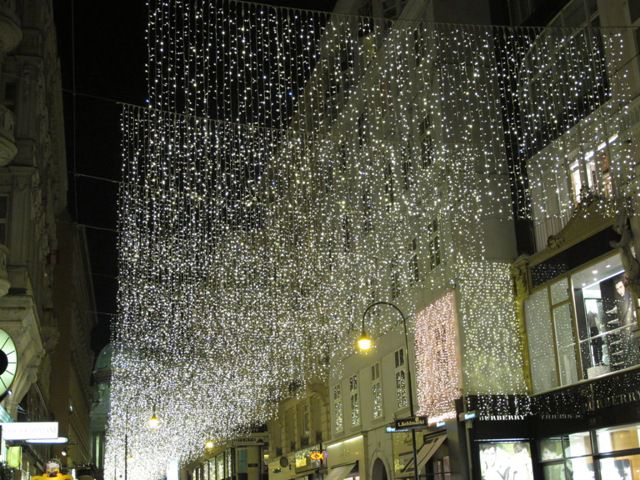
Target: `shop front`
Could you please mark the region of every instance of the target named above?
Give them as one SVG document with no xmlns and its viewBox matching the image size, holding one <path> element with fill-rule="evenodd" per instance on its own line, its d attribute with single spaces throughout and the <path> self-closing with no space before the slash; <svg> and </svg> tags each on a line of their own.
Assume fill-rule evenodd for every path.
<svg viewBox="0 0 640 480">
<path fill-rule="evenodd" d="M 358 435 L 328 445 L 327 450 L 327 473 L 324 480 L 366 480 L 365 439 L 365 435 Z"/>
<path fill-rule="evenodd" d="M 605 221 L 593 215 L 589 218 L 575 217 L 550 243 L 548 248 L 514 265 L 530 395 L 466 398 L 461 413 L 468 415 L 467 426 L 473 470 L 481 478 L 499 478 L 517 473 L 517 478 L 555 480 L 573 479 L 616 480 L 640 480 L 640 343 L 638 337 L 638 301 L 634 291 L 638 279 L 629 277 L 630 251 L 620 242 L 620 236 Z"/>
</svg>

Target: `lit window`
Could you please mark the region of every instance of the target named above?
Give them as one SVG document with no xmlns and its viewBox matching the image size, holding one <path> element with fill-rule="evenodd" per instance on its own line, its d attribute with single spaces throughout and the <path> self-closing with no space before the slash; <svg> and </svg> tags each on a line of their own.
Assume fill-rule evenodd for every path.
<svg viewBox="0 0 640 480">
<path fill-rule="evenodd" d="M 404 349 L 399 349 L 394 354 L 395 365 L 396 369 L 395 373 L 396 391 L 396 403 L 398 409 L 406 407 L 408 404 L 406 377 L 405 360 L 405 354 Z"/>
<path fill-rule="evenodd" d="M 610 148 L 618 139 L 618 135 L 614 134 L 605 141 L 600 142 L 591 149 L 585 152 L 580 152 L 569 164 L 569 176 L 574 204 L 578 204 L 585 200 L 591 195 L 598 195 L 604 197 L 610 197 L 612 193 L 611 175 L 610 168 Z"/>
<path fill-rule="evenodd" d="M 372 410 L 373 418 L 378 418 L 382 417 L 383 413 L 383 404 L 382 389 L 380 375 L 380 364 L 376 362 L 371 368 L 372 392 Z"/>
<path fill-rule="evenodd" d="M 441 257 L 439 237 L 438 224 L 437 218 L 435 219 L 428 225 L 427 232 L 427 236 L 429 248 L 429 268 L 432 272 L 441 262 Z"/>
<path fill-rule="evenodd" d="M 351 411 L 351 425 L 360 425 L 360 411 L 358 381 L 358 376 L 354 375 L 349 379 L 350 389 Z"/>
<path fill-rule="evenodd" d="M 340 385 L 335 385 L 333 388 L 333 394 L 334 416 L 334 420 L 335 429 L 338 433 L 343 430 L 343 421 L 342 398 Z"/>
</svg>

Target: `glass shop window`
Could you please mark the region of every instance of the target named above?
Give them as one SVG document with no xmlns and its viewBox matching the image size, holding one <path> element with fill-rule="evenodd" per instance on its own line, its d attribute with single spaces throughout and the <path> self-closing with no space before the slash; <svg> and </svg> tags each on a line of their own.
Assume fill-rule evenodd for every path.
<svg viewBox="0 0 640 480">
<path fill-rule="evenodd" d="M 547 438 L 540 441 L 540 453 L 542 466 L 545 480 L 572 479 L 594 479 L 594 461 L 592 456 L 591 439 L 589 432 L 578 433 Z"/>
<path fill-rule="evenodd" d="M 634 331 L 637 327 L 636 301 L 629 287 L 620 258 L 618 254 L 600 261 L 572 275 L 573 292 L 575 307 L 579 350 L 583 373 L 582 378 L 594 378 L 607 373 L 640 364 L 640 352 L 637 340 L 634 335 Z"/>
<path fill-rule="evenodd" d="M 572 306 L 569 295 L 569 284 L 567 277 L 558 280 L 549 286 L 535 292 L 525 301 L 525 313 L 529 344 L 534 392 L 544 391 L 562 385 L 569 385 L 578 381 L 578 371 L 576 353 L 576 346 L 573 328 Z"/>
<path fill-rule="evenodd" d="M 604 458 L 598 459 L 598 465 L 601 479 L 615 479 L 636 480 L 640 479 L 640 453 L 637 452 L 640 447 L 640 425 L 634 423 L 634 425 L 596 430 L 596 443 L 599 454 L 611 454 Z"/>
</svg>

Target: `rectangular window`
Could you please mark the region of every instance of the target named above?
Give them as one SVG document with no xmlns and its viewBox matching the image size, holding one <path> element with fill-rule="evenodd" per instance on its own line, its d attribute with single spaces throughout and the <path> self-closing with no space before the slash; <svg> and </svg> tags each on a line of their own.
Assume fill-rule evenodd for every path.
<svg viewBox="0 0 640 480">
<path fill-rule="evenodd" d="M 552 283 L 532 293 L 525 302 L 525 317 L 533 387 L 535 394 L 562 385 L 570 385 L 580 380 L 593 378 L 640 364 L 640 347 L 634 333 L 638 324 L 636 309 L 637 301 L 628 285 L 620 253 L 605 258 L 574 272 L 569 276 L 562 276 Z"/>
<path fill-rule="evenodd" d="M 423 30 L 421 28 L 414 30 L 414 58 L 417 66 L 419 66 L 424 58 L 425 46 L 425 40 Z"/>
<path fill-rule="evenodd" d="M 527 332 L 529 355 L 534 393 L 550 390 L 558 386 L 557 364 L 555 358 L 555 349 L 551 340 L 553 336 L 552 331 L 553 326 L 551 316 L 548 290 L 544 288 L 533 293 L 525 301 L 525 320 Z"/>
<path fill-rule="evenodd" d="M 413 238 L 411 247 L 412 253 L 411 260 L 412 276 L 413 282 L 420 282 L 420 270 L 419 266 L 418 247 L 418 243 L 417 238 Z"/>
<path fill-rule="evenodd" d="M 350 389 L 351 413 L 351 425 L 360 425 L 360 408 L 359 399 L 358 376 L 354 375 L 349 379 Z"/>
<path fill-rule="evenodd" d="M 529 442 L 519 441 L 502 441 L 498 442 L 479 442 L 479 451 L 481 474 L 481 478 L 485 479 L 500 479 L 515 478 L 530 479 L 534 478 L 531 451 Z M 563 479 L 566 477 L 558 477 Z"/>
<path fill-rule="evenodd" d="M 369 232 L 373 229 L 372 218 L 372 205 L 370 187 L 365 185 L 362 196 L 363 224 L 362 228 L 365 232 Z"/>
<path fill-rule="evenodd" d="M 404 349 L 400 349 L 396 351 L 394 355 L 395 359 L 395 367 L 398 368 L 404 365 Z"/>
<path fill-rule="evenodd" d="M 395 365 L 396 369 L 395 373 L 396 393 L 396 403 L 397 409 L 405 408 L 408 404 L 406 371 L 405 364 L 405 354 L 404 349 L 399 349 L 394 354 Z"/>
<path fill-rule="evenodd" d="M 576 154 L 568 164 L 569 177 L 573 200 L 576 205 L 589 198 L 594 195 L 599 195 L 605 197 L 610 197 L 612 192 L 610 165 L 610 149 L 618 139 L 618 135 L 614 134 L 596 145 L 590 150 Z"/>
<path fill-rule="evenodd" d="M 380 364 L 376 362 L 371 368 L 372 394 L 372 414 L 374 419 L 379 418 L 383 416 L 383 402 L 382 389 L 380 375 Z"/>
<path fill-rule="evenodd" d="M 571 276 L 577 324 L 577 333 L 580 345 L 579 352 L 583 370 L 583 378 L 594 378 L 610 372 L 634 366 L 640 363 L 640 351 L 634 333 L 637 327 L 636 302 L 623 268 L 621 256 L 618 254 L 607 258 L 577 272 Z"/>
<path fill-rule="evenodd" d="M 541 459 L 545 479 L 562 478 L 594 478 L 594 462 L 592 457 L 591 438 L 589 432 L 583 432 L 572 434 L 546 438 L 541 440 L 540 445 Z"/>
<path fill-rule="evenodd" d="M 434 157 L 434 146 L 432 134 L 432 119 L 430 114 L 427 114 L 419 124 L 420 154 L 423 167 L 427 167 L 433 165 Z"/>
<path fill-rule="evenodd" d="M 394 192 L 393 171 L 391 161 L 384 170 L 384 190 L 386 195 L 387 201 L 386 208 L 387 212 L 391 211 L 393 207 L 395 199 L 394 196 Z"/>
<path fill-rule="evenodd" d="M 441 262 L 441 257 L 439 237 L 438 224 L 438 220 L 434 219 L 428 226 L 427 231 L 427 237 L 429 244 L 429 268 L 432 272 Z"/>
<path fill-rule="evenodd" d="M 365 113 L 361 113 L 357 120 L 357 128 L 358 144 L 360 147 L 364 146 L 367 142 L 368 138 L 367 131 L 367 119 Z"/>
<path fill-rule="evenodd" d="M 404 190 L 410 190 L 412 186 L 412 164 L 411 157 L 407 148 L 403 146 L 401 150 L 401 155 L 402 161 L 401 163 L 404 182 Z"/>
<path fill-rule="evenodd" d="M 341 389 L 340 385 L 335 385 L 333 388 L 334 424 L 336 432 L 342 432 L 344 427 L 343 422 L 343 409 Z"/>
</svg>

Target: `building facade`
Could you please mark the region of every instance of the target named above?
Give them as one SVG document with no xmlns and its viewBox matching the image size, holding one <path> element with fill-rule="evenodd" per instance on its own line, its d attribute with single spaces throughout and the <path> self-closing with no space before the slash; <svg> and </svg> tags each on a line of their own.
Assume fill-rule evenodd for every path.
<svg viewBox="0 0 640 480">
<path fill-rule="evenodd" d="M 3 421 L 59 421 L 60 435 L 68 437 L 71 444 L 67 446 L 18 446 L 20 454 L 9 460 L 3 444 L 2 461 L 8 461 L 26 477 L 42 471 L 45 462 L 52 456 L 69 455 L 64 462 L 70 466 L 90 461 L 90 440 L 88 432 L 89 383 L 92 358 L 89 341 L 90 333 L 95 323 L 95 311 L 84 233 L 75 226 L 66 212 L 67 198 L 67 175 L 62 103 L 62 89 L 52 2 L 11 0 L 0 4 L 0 215 L 1 272 L 0 327 L 12 337 L 16 345 L 17 369 L 9 394 L 3 396 L 1 405 Z"/>
</svg>

